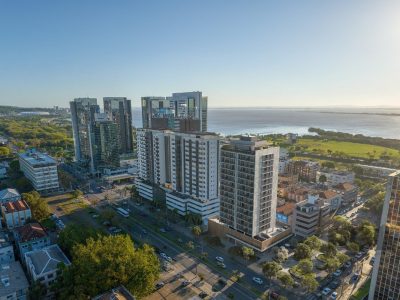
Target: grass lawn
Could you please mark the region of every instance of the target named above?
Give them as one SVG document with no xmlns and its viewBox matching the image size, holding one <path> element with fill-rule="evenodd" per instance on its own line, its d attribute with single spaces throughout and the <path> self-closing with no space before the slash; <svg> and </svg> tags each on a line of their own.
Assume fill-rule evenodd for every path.
<svg viewBox="0 0 400 300">
<path fill-rule="evenodd" d="M 350 299 L 353 300 L 361 300 L 368 294 L 370 286 L 371 280 L 370 278 L 368 281 L 366 281 L 362 287 L 358 289 L 354 295 L 352 295 Z"/>
<path fill-rule="evenodd" d="M 328 149 L 331 153 L 340 152 L 350 157 L 359 158 L 364 158 L 379 159 L 381 155 L 386 155 L 395 158 L 400 159 L 400 151 L 393 149 L 385 147 L 373 145 L 364 144 L 348 142 L 309 139 L 305 138 L 300 138 L 294 146 L 294 147 L 298 146 L 302 147 L 302 151 L 313 153 L 329 155 Z"/>
</svg>

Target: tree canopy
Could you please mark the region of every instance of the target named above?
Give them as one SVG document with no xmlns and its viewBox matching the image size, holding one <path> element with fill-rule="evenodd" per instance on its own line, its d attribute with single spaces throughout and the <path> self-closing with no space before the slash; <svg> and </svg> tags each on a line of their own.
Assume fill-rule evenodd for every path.
<svg viewBox="0 0 400 300">
<path fill-rule="evenodd" d="M 274 261 L 269 261 L 271 262 L 267 262 L 264 264 L 262 269 L 265 276 L 271 279 L 272 277 L 276 277 L 278 273 L 282 268 L 282 266 L 276 262 Z"/>
<path fill-rule="evenodd" d="M 297 260 L 305 259 L 307 258 L 311 258 L 312 254 L 312 250 L 308 245 L 303 243 L 299 243 L 295 249 L 294 258 Z"/>
<path fill-rule="evenodd" d="M 115 236 L 103 236 L 97 239 L 89 238 L 85 244 L 78 244 L 73 247 L 72 254 L 72 265 L 68 268 L 64 268 L 61 276 L 59 276 L 56 285 L 58 292 L 57 299 L 87 299 L 122 284 L 138 298 L 144 297 L 153 291 L 155 282 L 159 276 L 159 261 L 154 252 L 154 249 L 147 245 L 140 248 L 135 248 L 132 241 L 128 235 L 117 235 Z"/>
<path fill-rule="evenodd" d="M 33 192 L 24 193 L 22 194 L 22 198 L 27 202 L 31 210 L 32 215 L 35 220 L 40 222 L 49 217 L 49 208 L 47 203 L 40 195 L 37 191 L 31 191 Z"/>
</svg>

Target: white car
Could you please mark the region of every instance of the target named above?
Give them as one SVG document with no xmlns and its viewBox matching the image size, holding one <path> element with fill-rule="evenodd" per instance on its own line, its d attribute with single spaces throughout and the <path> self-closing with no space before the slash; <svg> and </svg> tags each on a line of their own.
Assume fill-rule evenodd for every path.
<svg viewBox="0 0 400 300">
<path fill-rule="evenodd" d="M 329 287 L 325 287 L 322 292 L 323 293 L 321 294 L 326 296 L 330 294 L 331 290 Z"/>
<path fill-rule="evenodd" d="M 218 255 L 215 259 L 219 262 L 223 263 L 224 261 L 225 260 L 221 257 L 219 256 Z"/>
<path fill-rule="evenodd" d="M 338 293 L 337 292 L 333 292 L 331 296 L 331 299 L 337 299 Z"/>
<path fill-rule="evenodd" d="M 224 269 L 226 268 L 226 265 L 223 263 L 218 261 L 217 264 L 218 266 Z"/>
<path fill-rule="evenodd" d="M 356 254 L 355 257 L 356 259 L 360 259 L 362 256 L 363 255 L 362 252 L 360 252 Z"/>
<path fill-rule="evenodd" d="M 261 278 L 257 277 L 253 277 L 252 280 L 256 283 L 260 285 L 263 284 L 263 280 Z"/>
<path fill-rule="evenodd" d="M 165 253 L 161 252 L 160 255 L 163 259 L 166 259 L 168 257 Z"/>
</svg>

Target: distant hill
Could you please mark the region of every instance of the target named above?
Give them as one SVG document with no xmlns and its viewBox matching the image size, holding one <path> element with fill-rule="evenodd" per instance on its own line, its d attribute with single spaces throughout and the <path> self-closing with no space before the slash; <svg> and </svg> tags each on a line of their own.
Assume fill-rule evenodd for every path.
<svg viewBox="0 0 400 300">
<path fill-rule="evenodd" d="M 44 112 L 48 112 L 50 113 L 54 111 L 54 109 L 52 108 L 33 108 L 25 107 L 7 106 L 0 106 L 0 115 L 13 115 L 17 114 L 21 112 L 33 111 Z"/>
</svg>

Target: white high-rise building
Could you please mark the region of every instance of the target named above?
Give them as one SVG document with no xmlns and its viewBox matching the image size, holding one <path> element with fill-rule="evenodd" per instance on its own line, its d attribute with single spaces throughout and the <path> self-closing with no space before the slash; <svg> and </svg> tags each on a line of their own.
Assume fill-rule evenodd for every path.
<svg viewBox="0 0 400 300">
<path fill-rule="evenodd" d="M 59 187 L 59 182 L 57 168 L 57 162 L 51 157 L 46 154 L 37 151 L 33 149 L 26 152 L 19 155 L 20 168 L 23 173 L 27 179 L 31 182 L 36 191 L 48 191 L 57 190 Z"/>
<path fill-rule="evenodd" d="M 191 212 L 201 215 L 204 222 L 209 217 L 218 215 L 219 209 L 218 187 L 219 183 L 218 173 L 219 169 L 219 136 L 211 133 L 183 133 L 166 130 L 162 131 L 147 129 L 138 129 L 137 134 L 139 176 L 142 180 L 138 182 L 139 194 L 146 199 L 153 200 L 154 194 L 154 185 L 158 186 L 166 191 L 166 204 L 168 208 L 175 209 L 182 215 Z"/>
</svg>

